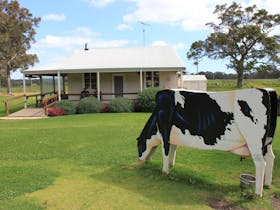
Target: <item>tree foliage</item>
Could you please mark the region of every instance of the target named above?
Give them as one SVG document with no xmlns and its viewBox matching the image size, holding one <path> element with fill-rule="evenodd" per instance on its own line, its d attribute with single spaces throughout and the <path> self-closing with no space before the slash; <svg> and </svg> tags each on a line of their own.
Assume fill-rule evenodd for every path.
<svg viewBox="0 0 280 210">
<path fill-rule="evenodd" d="M 0 0 L 0 68 L 4 71 L 7 78 L 7 88 L 9 93 L 11 93 L 10 72 L 19 69 L 24 69 L 38 61 L 36 54 L 28 54 L 28 50 L 31 48 L 31 44 L 35 42 L 35 35 L 36 33 L 34 27 L 37 27 L 40 21 L 40 18 L 34 18 L 27 8 L 21 8 L 17 0 L 10 1 L 6 0 Z"/>
<path fill-rule="evenodd" d="M 280 14 L 271 15 L 265 9 L 259 9 L 254 5 L 243 9 L 242 6 L 236 3 L 232 3 L 231 5 L 217 5 L 214 12 L 218 17 L 218 23 L 211 22 L 206 24 L 214 31 L 204 40 L 200 40 L 192 43 L 191 47 L 187 54 L 187 58 L 198 60 L 203 57 L 207 57 L 213 59 L 229 59 L 228 68 L 234 69 L 237 73 L 237 86 L 242 88 L 242 81 L 244 73 L 252 71 L 274 70 L 279 69 L 280 59 L 280 36 L 271 33 L 276 27 L 280 25 Z"/>
</svg>

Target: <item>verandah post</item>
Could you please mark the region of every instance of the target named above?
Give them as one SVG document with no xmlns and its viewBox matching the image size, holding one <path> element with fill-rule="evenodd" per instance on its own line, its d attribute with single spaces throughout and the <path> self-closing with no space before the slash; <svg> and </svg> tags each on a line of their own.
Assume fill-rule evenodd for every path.
<svg viewBox="0 0 280 210">
<path fill-rule="evenodd" d="M 140 71 L 140 92 L 142 92 L 143 88 L 143 81 L 142 83 L 143 77 L 143 72 L 141 68 Z"/>
<path fill-rule="evenodd" d="M 60 77 L 60 73 L 58 70 L 57 74 L 58 80 L 58 101 L 61 101 L 61 86 Z"/>
<path fill-rule="evenodd" d="M 100 93 L 100 72 L 97 72 L 97 96 L 98 100 L 101 100 Z"/>
<path fill-rule="evenodd" d="M 26 85 L 25 74 L 23 74 L 23 86 L 24 100 L 24 108 L 27 108 L 27 102 L 26 89 Z"/>
</svg>

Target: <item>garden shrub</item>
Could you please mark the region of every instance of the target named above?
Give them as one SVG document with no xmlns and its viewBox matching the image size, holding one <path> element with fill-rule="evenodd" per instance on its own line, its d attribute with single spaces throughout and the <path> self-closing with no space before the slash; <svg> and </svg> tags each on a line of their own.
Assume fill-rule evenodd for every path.
<svg viewBox="0 0 280 210">
<path fill-rule="evenodd" d="M 156 105 L 156 101 L 155 96 L 156 98 L 156 93 L 162 89 L 156 88 L 149 88 L 144 90 L 139 94 L 137 98 L 137 104 L 139 107 L 140 111 L 145 112 L 151 112 L 155 109 Z"/>
<path fill-rule="evenodd" d="M 108 104 L 108 111 L 111 112 L 119 112 L 117 113 L 124 112 L 133 112 L 134 110 L 134 108 L 133 101 L 129 99 L 121 97 L 118 97 L 114 99 Z"/>
<path fill-rule="evenodd" d="M 81 99 L 79 103 L 78 102 L 77 107 L 76 109 L 77 113 L 81 114 L 86 113 L 98 113 L 102 111 L 102 102 L 97 99 L 96 97 L 91 96 L 89 97 L 88 97 Z"/>
<path fill-rule="evenodd" d="M 56 108 L 61 108 L 64 112 L 64 113 L 69 115 L 77 113 L 76 112 L 76 104 L 74 102 L 67 100 L 60 100 L 62 101 L 58 101 L 54 106 Z"/>
</svg>

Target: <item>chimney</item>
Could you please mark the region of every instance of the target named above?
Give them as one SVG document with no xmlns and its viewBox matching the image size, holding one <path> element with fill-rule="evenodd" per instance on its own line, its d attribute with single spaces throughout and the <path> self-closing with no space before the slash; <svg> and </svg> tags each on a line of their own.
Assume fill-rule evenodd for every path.
<svg viewBox="0 0 280 210">
<path fill-rule="evenodd" d="M 85 50 L 89 50 L 88 45 L 87 47 L 87 43 L 85 43 L 84 51 Z"/>
</svg>

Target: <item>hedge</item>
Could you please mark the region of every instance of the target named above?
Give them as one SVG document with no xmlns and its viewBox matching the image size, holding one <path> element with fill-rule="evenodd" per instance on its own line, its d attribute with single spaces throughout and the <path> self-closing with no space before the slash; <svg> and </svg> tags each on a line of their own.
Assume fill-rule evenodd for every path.
<svg viewBox="0 0 280 210">
<path fill-rule="evenodd" d="M 76 110 L 78 114 L 89 113 L 98 113 L 102 111 L 102 102 L 97 99 L 96 97 L 95 97 L 92 96 L 81 99 L 80 101 L 77 105 L 77 106 Z"/>
<path fill-rule="evenodd" d="M 140 92 L 137 98 L 137 104 L 139 107 L 140 111 L 145 112 L 151 112 L 155 109 L 156 105 L 156 93 L 162 89 L 159 88 L 150 88 L 143 90 L 141 94 Z"/>
<path fill-rule="evenodd" d="M 70 114 L 75 114 L 76 112 L 76 106 L 74 102 L 67 100 L 60 100 L 62 101 L 58 101 L 54 106 L 54 108 L 59 108 L 63 110 L 65 114 L 72 115 Z"/>
<path fill-rule="evenodd" d="M 134 105 L 132 100 L 126 98 L 120 97 L 118 97 L 114 99 L 108 104 L 108 112 L 114 112 L 118 113 L 125 112 L 133 112 L 134 110 Z"/>
</svg>

